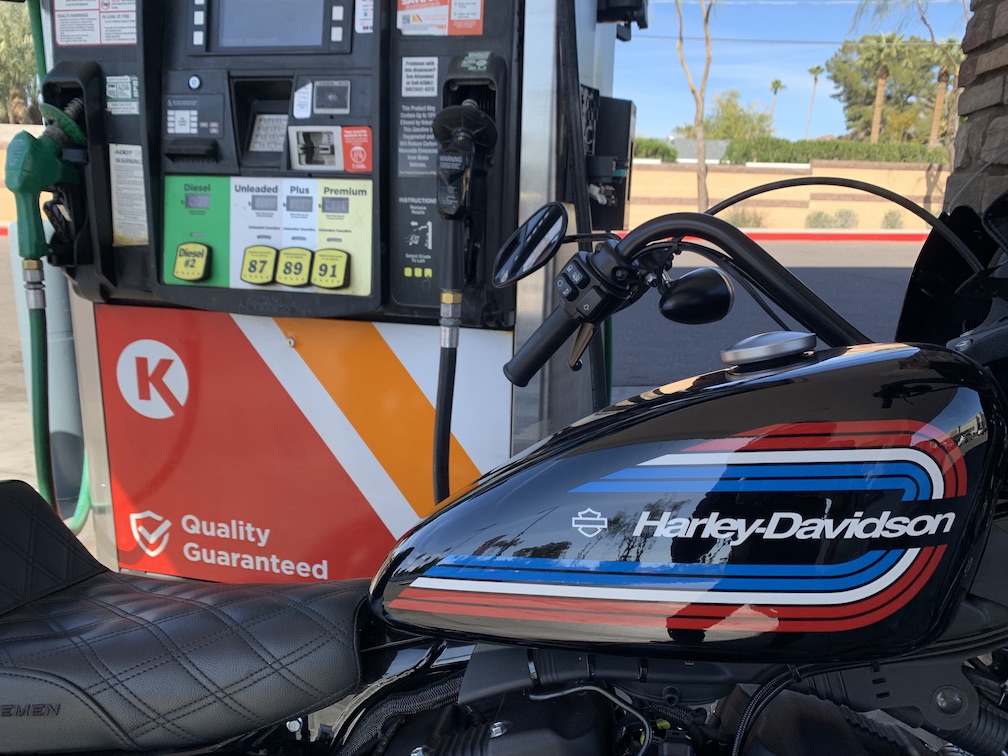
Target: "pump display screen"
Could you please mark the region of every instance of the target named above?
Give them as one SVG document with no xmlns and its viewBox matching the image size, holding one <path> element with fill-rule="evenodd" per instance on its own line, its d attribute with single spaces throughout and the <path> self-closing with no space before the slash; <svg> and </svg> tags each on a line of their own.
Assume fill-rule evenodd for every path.
<svg viewBox="0 0 1008 756">
<path fill-rule="evenodd" d="M 186 209 L 209 209 L 210 205 L 210 194 L 195 194 L 187 193 L 185 196 L 185 205 Z"/>
<path fill-rule="evenodd" d="M 349 212 L 349 198 L 344 197 L 338 198 L 330 197 L 322 198 L 322 211 L 326 213 L 336 213 L 345 214 Z"/>
<path fill-rule="evenodd" d="M 279 2 L 272 0 L 218 0 L 217 31 L 217 46 L 223 49 L 321 47 L 323 42 L 325 0 L 286 0 Z"/>
<path fill-rule="evenodd" d="M 288 196 L 286 199 L 286 208 L 288 212 L 310 212 L 314 211 L 314 198 L 305 196 Z"/>
<path fill-rule="evenodd" d="M 252 195 L 251 200 L 251 206 L 254 211 L 276 211 L 278 206 L 278 197 L 271 195 Z"/>
</svg>

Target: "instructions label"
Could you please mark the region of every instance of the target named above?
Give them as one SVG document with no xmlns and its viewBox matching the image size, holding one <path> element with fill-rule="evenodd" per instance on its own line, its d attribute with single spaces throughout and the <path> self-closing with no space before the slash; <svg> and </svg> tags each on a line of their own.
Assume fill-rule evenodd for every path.
<svg viewBox="0 0 1008 756">
<path fill-rule="evenodd" d="M 437 57 L 403 57 L 402 62 L 402 77 L 401 96 L 406 97 L 437 97 L 438 91 L 438 72 L 439 62 Z"/>
<path fill-rule="evenodd" d="M 483 0 L 397 0 L 397 27 L 404 35 L 419 36 L 478 36 L 483 34 Z"/>
<path fill-rule="evenodd" d="M 119 75 L 106 77 L 106 110 L 113 115 L 139 115 L 139 81 L 137 75 Z"/>
<path fill-rule="evenodd" d="M 54 0 L 53 17 L 55 44 L 62 46 L 135 45 L 137 40 L 137 0 Z"/>
<path fill-rule="evenodd" d="M 146 174 L 141 145 L 109 144 L 113 234 L 113 243 L 114 247 L 147 245 L 149 241 L 147 210 Z"/>
</svg>

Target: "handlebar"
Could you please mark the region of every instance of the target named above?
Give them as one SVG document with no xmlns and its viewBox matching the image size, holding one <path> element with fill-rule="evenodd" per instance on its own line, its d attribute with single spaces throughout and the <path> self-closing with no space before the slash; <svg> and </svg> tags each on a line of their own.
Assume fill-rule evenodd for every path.
<svg viewBox="0 0 1008 756">
<path fill-rule="evenodd" d="M 583 322 L 597 323 L 634 298 L 635 287 L 643 285 L 645 274 L 662 272 L 642 270 L 637 263 L 652 243 L 686 236 L 697 237 L 717 246 L 764 295 L 832 347 L 869 343 L 870 339 L 840 315 L 748 236 L 727 222 L 707 214 L 683 212 L 666 215 L 649 221 L 629 232 L 617 245 L 604 244 L 590 254 L 581 253 L 578 257 L 590 280 L 579 283 L 580 293 L 568 285 L 566 290 L 572 293 L 566 304 L 560 304 L 521 347 L 504 367 L 505 376 L 515 385 L 523 388 Z M 581 297 L 590 293 L 596 296 L 591 307 L 581 306 Z M 557 278 L 558 285 L 564 282 L 562 272 Z"/>
<path fill-rule="evenodd" d="M 579 327 L 579 323 L 568 315 L 562 306 L 558 306 L 534 332 L 503 368 L 504 373 L 511 383 L 520 387 L 525 387 L 531 379 L 545 364 L 549 359 Z"/>
</svg>

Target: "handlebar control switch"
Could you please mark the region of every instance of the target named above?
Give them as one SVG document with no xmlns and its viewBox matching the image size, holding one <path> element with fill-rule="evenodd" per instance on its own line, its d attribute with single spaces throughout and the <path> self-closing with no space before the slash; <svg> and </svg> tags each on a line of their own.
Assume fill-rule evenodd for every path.
<svg viewBox="0 0 1008 756">
<path fill-rule="evenodd" d="M 606 303 L 607 299 L 603 292 L 597 286 L 585 292 L 577 301 L 577 311 L 584 320 L 592 321 L 594 316 L 600 308 Z"/>
<path fill-rule="evenodd" d="M 567 301 L 572 302 L 578 298 L 579 291 L 571 282 L 565 274 L 561 273 L 555 281 L 555 286 L 561 297 Z"/>
<path fill-rule="evenodd" d="M 576 260 L 571 260 L 562 268 L 562 275 L 566 277 L 569 282 L 580 289 L 586 288 L 591 281 L 588 275 Z"/>
</svg>

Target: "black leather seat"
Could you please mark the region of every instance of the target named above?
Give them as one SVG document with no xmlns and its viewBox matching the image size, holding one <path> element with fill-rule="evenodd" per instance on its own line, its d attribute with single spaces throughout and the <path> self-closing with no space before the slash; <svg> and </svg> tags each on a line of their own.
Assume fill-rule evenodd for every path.
<svg viewBox="0 0 1008 756">
<path fill-rule="evenodd" d="M 110 572 L 89 554 L 41 498 L 23 482 L 1 482 L 0 487 L 0 752 L 179 749 L 214 743 L 298 716 L 340 699 L 360 681 L 357 624 L 366 594 L 366 582 L 234 585 L 156 579 Z"/>
</svg>

